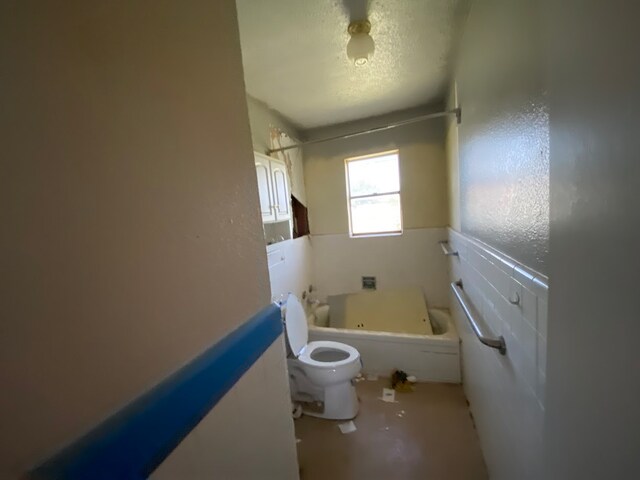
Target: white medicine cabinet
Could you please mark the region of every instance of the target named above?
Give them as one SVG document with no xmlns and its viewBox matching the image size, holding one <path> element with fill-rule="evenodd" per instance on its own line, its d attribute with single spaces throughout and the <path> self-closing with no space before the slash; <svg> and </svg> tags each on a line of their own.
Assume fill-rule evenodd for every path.
<svg viewBox="0 0 640 480">
<path fill-rule="evenodd" d="M 291 216 L 290 184 L 285 163 L 278 159 L 254 152 L 259 199 L 261 215 L 265 230 L 265 238 L 268 245 L 291 238 L 291 228 L 290 224 Z"/>
<path fill-rule="evenodd" d="M 291 212 L 289 186 L 289 182 L 285 162 L 255 152 L 255 162 L 261 210 L 263 222 L 271 222 L 289 220 L 291 217 Z"/>
</svg>

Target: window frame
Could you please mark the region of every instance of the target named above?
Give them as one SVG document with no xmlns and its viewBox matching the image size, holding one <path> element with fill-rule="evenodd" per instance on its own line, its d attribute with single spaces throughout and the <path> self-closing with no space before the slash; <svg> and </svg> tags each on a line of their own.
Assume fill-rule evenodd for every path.
<svg viewBox="0 0 640 480">
<path fill-rule="evenodd" d="M 346 187 L 347 208 L 349 227 L 349 234 L 351 238 L 373 237 L 384 236 L 397 236 L 403 234 L 403 222 L 401 173 L 399 149 L 394 149 L 365 155 L 346 158 L 344 159 Z M 367 160 L 388 155 L 396 155 L 397 161 L 399 181 L 399 189 L 395 191 L 352 196 L 349 177 L 349 164 L 354 162 Z M 384 197 L 397 194 L 398 198 L 400 214 L 400 226 L 399 230 L 376 232 L 354 233 L 352 221 L 352 199 Z"/>
</svg>

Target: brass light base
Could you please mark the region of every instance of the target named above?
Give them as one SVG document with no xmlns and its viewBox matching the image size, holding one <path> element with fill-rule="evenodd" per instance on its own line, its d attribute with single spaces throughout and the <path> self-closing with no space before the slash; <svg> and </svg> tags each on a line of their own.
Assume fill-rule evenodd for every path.
<svg viewBox="0 0 640 480">
<path fill-rule="evenodd" d="M 366 20 L 355 21 L 351 22 L 348 27 L 348 33 L 352 35 L 357 34 L 369 34 L 371 29 L 371 25 L 369 21 L 365 19 Z"/>
</svg>

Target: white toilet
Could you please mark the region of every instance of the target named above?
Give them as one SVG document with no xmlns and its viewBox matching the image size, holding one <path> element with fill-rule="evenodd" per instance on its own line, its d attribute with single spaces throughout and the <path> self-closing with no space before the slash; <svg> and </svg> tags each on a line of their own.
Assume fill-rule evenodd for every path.
<svg viewBox="0 0 640 480">
<path fill-rule="evenodd" d="M 353 380 L 361 370 L 360 354 L 356 349 L 343 343 L 328 341 L 316 341 L 308 343 L 308 328 L 306 314 L 296 295 L 289 294 L 284 315 L 286 336 L 290 352 L 287 360 L 292 399 L 295 402 L 321 402 L 325 407 L 320 411 L 302 408 L 305 414 L 322 418 L 338 420 L 351 419 L 357 415 L 359 406 Z"/>
</svg>

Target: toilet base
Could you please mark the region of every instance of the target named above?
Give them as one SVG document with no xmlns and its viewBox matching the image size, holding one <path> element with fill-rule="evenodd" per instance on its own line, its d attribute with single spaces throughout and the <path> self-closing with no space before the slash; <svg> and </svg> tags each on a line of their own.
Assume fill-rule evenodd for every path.
<svg viewBox="0 0 640 480">
<path fill-rule="evenodd" d="M 355 388 L 351 381 L 329 386 L 324 388 L 324 412 L 310 411 L 303 409 L 303 413 L 310 416 L 327 419 L 338 420 L 349 420 L 356 417 L 359 409 L 359 403 Z"/>
</svg>

